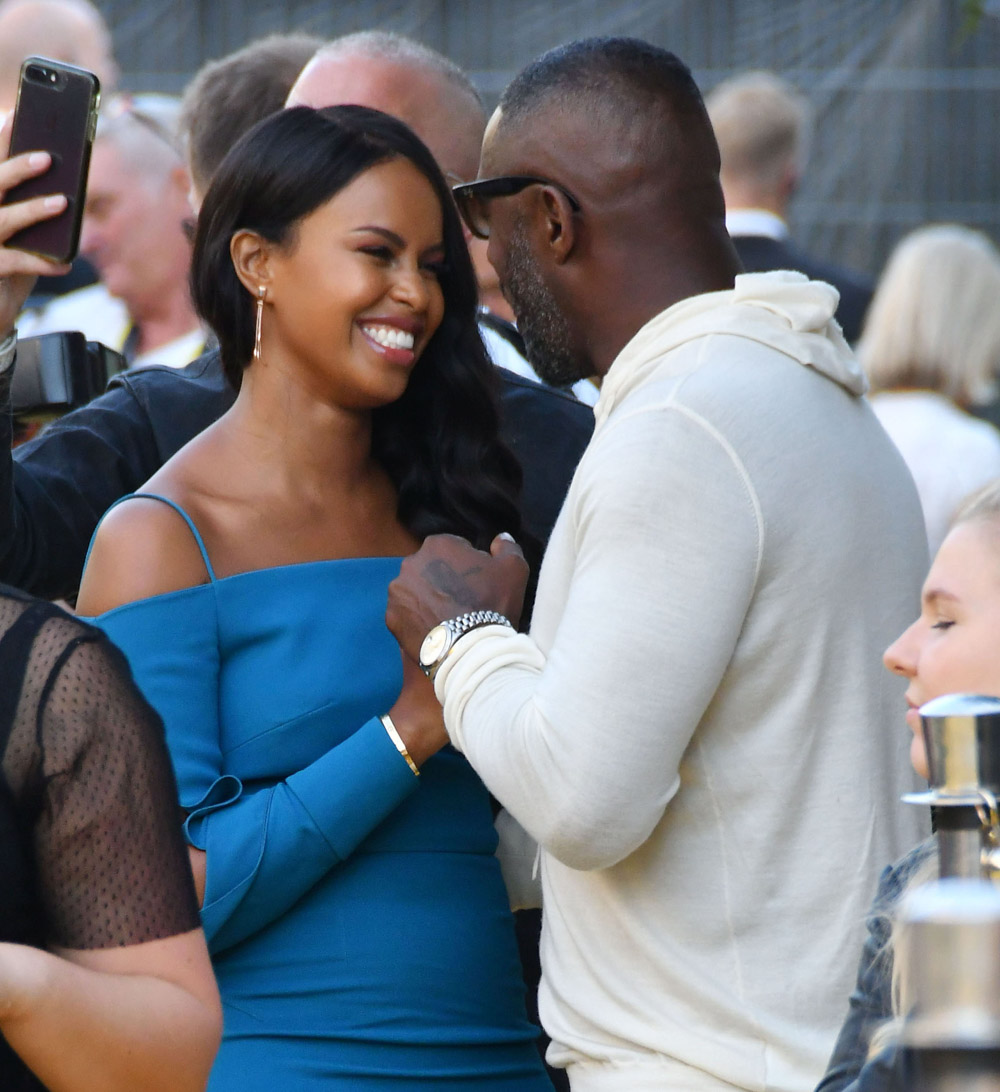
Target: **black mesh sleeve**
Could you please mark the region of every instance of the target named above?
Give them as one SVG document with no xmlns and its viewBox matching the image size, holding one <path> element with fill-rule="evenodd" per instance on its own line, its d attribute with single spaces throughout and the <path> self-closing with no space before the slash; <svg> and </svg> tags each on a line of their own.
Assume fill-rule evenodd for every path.
<svg viewBox="0 0 1000 1092">
<path fill-rule="evenodd" d="M 159 718 L 135 687 L 124 656 L 97 632 L 63 615 L 50 618 L 37 633 L 25 677 L 19 713 L 4 762 L 9 774 L 19 774 L 22 802 L 34 821 L 34 847 L 39 893 L 48 921 L 49 943 L 67 948 L 92 949 L 135 944 L 188 931 L 200 923 L 186 847 L 183 842 L 177 792 Z"/>
</svg>

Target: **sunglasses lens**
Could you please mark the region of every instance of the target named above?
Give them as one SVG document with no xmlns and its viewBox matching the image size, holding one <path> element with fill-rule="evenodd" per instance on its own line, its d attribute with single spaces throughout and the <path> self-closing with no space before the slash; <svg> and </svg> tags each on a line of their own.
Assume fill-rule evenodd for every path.
<svg viewBox="0 0 1000 1092">
<path fill-rule="evenodd" d="M 486 202 L 475 195 L 467 192 L 455 194 L 460 213 L 466 225 L 474 236 L 485 239 L 489 237 L 489 225 Z"/>
</svg>

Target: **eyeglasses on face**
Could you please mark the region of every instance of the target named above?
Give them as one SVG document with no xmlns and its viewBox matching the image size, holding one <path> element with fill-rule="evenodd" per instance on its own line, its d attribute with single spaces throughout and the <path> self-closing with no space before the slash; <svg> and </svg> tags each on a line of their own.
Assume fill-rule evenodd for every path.
<svg viewBox="0 0 1000 1092">
<path fill-rule="evenodd" d="M 579 212 L 581 207 L 577 199 L 563 186 L 549 179 L 536 176 L 510 175 L 478 180 L 454 186 L 452 192 L 462 218 L 473 235 L 482 239 L 489 239 L 490 231 L 488 201 L 493 198 L 515 195 L 532 185 L 545 185 L 553 187 L 563 194 L 574 212 Z"/>
</svg>

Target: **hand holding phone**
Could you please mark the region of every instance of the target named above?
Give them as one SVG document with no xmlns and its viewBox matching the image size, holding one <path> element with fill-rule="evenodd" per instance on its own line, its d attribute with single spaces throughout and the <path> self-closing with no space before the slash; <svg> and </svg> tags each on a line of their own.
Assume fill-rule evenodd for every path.
<svg viewBox="0 0 1000 1092">
<path fill-rule="evenodd" d="M 6 247 L 7 241 L 23 228 L 61 213 L 67 206 L 66 198 L 60 194 L 35 198 L 15 204 L 3 205 L 2 198 L 4 193 L 23 181 L 42 175 L 48 171 L 51 161 L 49 153 L 37 152 L 6 159 L 12 118 L 8 117 L 0 128 L 0 340 L 8 334 L 38 275 L 49 275 L 67 272 L 69 265 L 57 264 L 28 252 Z"/>
<path fill-rule="evenodd" d="M 47 152 L 51 158 L 49 171 L 22 179 L 0 197 L 0 207 L 39 197 L 64 194 L 67 204 L 63 210 L 24 226 L 5 239 L 5 244 L 62 263 L 70 262 L 77 253 L 91 149 L 95 132 L 100 92 L 97 77 L 91 72 L 42 57 L 29 57 L 22 65 L 10 141 L 11 157 L 28 152 Z"/>
</svg>

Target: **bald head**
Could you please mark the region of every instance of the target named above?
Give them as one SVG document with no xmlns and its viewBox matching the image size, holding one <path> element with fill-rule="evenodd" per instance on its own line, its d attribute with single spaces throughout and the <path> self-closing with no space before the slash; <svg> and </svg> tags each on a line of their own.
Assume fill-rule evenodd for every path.
<svg viewBox="0 0 1000 1092">
<path fill-rule="evenodd" d="M 463 71 L 441 54 L 400 36 L 375 31 L 341 37 L 324 46 L 304 69 L 290 92 L 286 105 L 321 107 L 349 104 L 363 105 L 387 112 L 408 124 L 430 149 L 444 172 L 456 181 L 472 179 L 476 174 L 485 119 L 479 95 Z"/>
<path fill-rule="evenodd" d="M 96 73 L 105 92 L 113 90 L 119 73 L 113 57 L 110 33 L 99 11 L 87 0 L 0 0 L 0 113 L 13 108 L 21 63 L 27 56 L 40 55 L 85 68 Z"/>
</svg>

